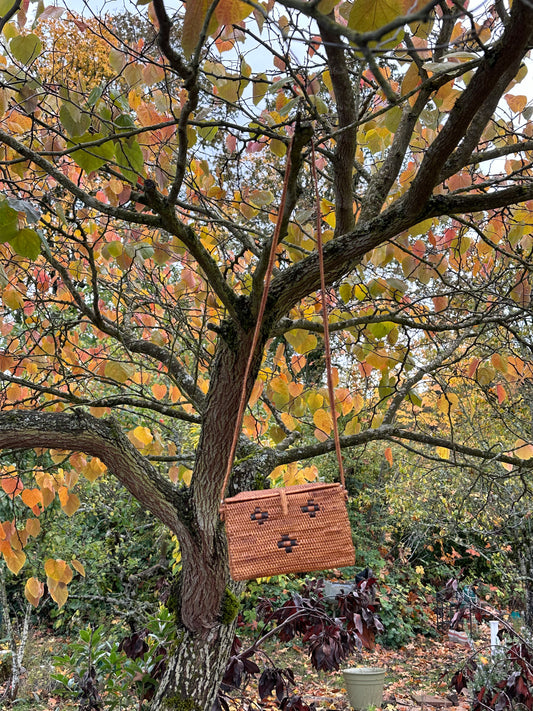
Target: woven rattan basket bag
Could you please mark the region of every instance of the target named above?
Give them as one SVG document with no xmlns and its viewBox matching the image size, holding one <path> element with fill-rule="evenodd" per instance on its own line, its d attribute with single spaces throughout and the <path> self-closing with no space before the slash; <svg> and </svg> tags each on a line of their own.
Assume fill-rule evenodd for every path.
<svg viewBox="0 0 533 711">
<path fill-rule="evenodd" d="M 336 453 L 339 465 L 341 483 L 314 483 L 257 491 L 245 492 L 221 501 L 221 515 L 226 525 L 230 572 L 235 581 L 293 572 L 298 573 L 355 565 L 355 554 L 346 507 L 346 494 L 340 444 L 335 414 L 330 351 L 321 233 L 320 201 L 318 196 L 314 154 L 312 146 L 312 164 L 317 206 L 317 249 L 319 257 L 326 368 Z M 229 479 L 246 401 L 245 388 L 264 313 L 270 280 L 274 263 L 285 199 L 292 144 L 288 153 L 284 188 L 272 243 L 271 253 L 249 358 L 246 366 L 240 403 L 232 445 L 222 489 L 223 497 Z"/>
<path fill-rule="evenodd" d="M 221 508 L 226 527 L 228 543 L 230 572 L 233 579 L 240 580 L 289 573 L 300 573 L 354 565 L 355 555 L 346 507 L 346 491 L 338 482 L 317 484 L 304 484 L 282 488 L 241 493 L 225 500 Z"/>
</svg>

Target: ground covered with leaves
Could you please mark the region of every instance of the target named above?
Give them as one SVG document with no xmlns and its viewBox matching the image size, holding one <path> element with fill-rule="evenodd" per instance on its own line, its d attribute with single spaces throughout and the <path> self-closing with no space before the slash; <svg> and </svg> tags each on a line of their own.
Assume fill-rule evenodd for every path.
<svg viewBox="0 0 533 711">
<path fill-rule="evenodd" d="M 433 708 L 469 709 L 468 695 L 456 695 L 450 687 L 450 681 L 455 671 L 463 666 L 474 650 L 451 642 L 446 634 L 438 634 L 434 639 L 419 635 L 401 649 L 386 649 L 377 644 L 372 652 L 366 651 L 346 662 L 345 667 L 358 666 L 385 667 L 386 671 L 384 693 L 383 709 L 403 711 L 420 711 Z M 277 651 L 277 661 L 280 666 L 293 666 L 295 683 L 292 693 L 300 696 L 307 705 L 314 703 L 317 709 L 349 709 L 349 704 L 341 672 L 314 672 L 296 644 L 291 647 L 279 647 Z M 271 701 L 259 703 L 255 685 L 252 681 L 241 704 L 235 706 L 235 711 L 243 711 L 251 707 L 250 700 L 259 707 L 273 707 L 277 705 L 273 696 Z M 476 632 L 475 651 L 485 652 L 489 637 L 488 626 L 484 625 Z M 299 656 L 299 664 L 294 660 Z"/>
<path fill-rule="evenodd" d="M 466 692 L 457 696 L 450 686 L 450 681 L 455 671 L 463 666 L 474 650 L 449 641 L 447 634 L 439 634 L 433 638 L 418 636 L 400 649 L 387 649 L 377 644 L 374 649 L 347 660 L 345 666 L 380 666 L 386 668 L 383 708 L 387 711 L 420 711 L 446 707 L 451 711 L 470 708 Z M 317 709 L 341 710 L 350 708 L 341 672 L 317 672 L 312 669 L 308 659 L 297 644 L 285 644 L 277 642 L 268 650 L 278 667 L 293 669 L 295 683 L 290 692 L 300 697 L 306 705 L 314 704 Z M 35 633 L 28 648 L 26 670 L 17 707 L 20 711 L 43 711 L 47 709 L 70 711 L 78 708 L 78 703 L 64 698 L 58 693 L 50 679 L 52 657 L 65 642 L 59 638 Z M 257 679 L 252 679 L 231 705 L 232 711 L 251 711 L 262 708 L 278 708 L 275 694 L 260 703 L 257 691 Z M 476 654 L 489 654 L 490 635 L 488 625 L 484 624 L 474 630 L 474 646 Z M 0 683 L 0 698 L 3 689 Z"/>
</svg>

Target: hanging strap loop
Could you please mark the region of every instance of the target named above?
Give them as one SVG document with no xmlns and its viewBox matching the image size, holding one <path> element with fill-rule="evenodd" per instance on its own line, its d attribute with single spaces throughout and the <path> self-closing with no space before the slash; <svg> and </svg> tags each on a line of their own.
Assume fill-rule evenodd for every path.
<svg viewBox="0 0 533 711">
<path fill-rule="evenodd" d="M 271 245 L 269 260 L 265 274 L 263 291 L 255 326 L 252 342 L 243 378 L 239 407 L 236 420 L 234 433 L 221 493 L 221 504 L 223 503 L 224 495 L 230 477 L 246 403 L 246 387 L 255 351 L 259 338 L 275 261 L 277 247 L 279 241 L 282 221 L 285 208 L 291 163 L 292 150 L 294 141 L 294 135 L 289 144 L 286 163 L 283 187 L 277 218 Z"/>
<path fill-rule="evenodd" d="M 234 433 L 221 493 L 221 504 L 223 504 L 225 491 L 228 484 L 234 459 L 246 403 L 246 387 L 259 337 L 266 305 L 280 234 L 286 200 L 294 137 L 290 141 L 287 157 L 283 187 L 277 219 L 273 235 L 269 259 L 265 275 L 263 291 L 249 354 L 245 369 L 238 412 L 236 420 Z M 311 174 L 314 187 L 316 207 L 316 221 L 317 249 L 319 264 L 322 313 L 324 328 L 325 361 L 326 365 L 327 383 L 333 430 L 335 448 L 339 469 L 341 486 L 345 489 L 345 477 L 337 423 L 331 361 L 331 355 L 323 251 L 322 232 L 321 225 L 322 219 L 316 167 L 315 142 L 311 141 Z"/>
<path fill-rule="evenodd" d="M 311 149 L 311 172 L 314 186 L 316 209 L 316 227 L 317 249 L 319 263 L 320 279 L 320 285 L 324 334 L 325 360 L 329 400 L 333 429 L 334 441 L 339 470 L 341 484 L 345 489 L 345 477 L 337 422 L 337 418 L 335 406 L 335 397 L 332 374 L 329 322 L 327 306 L 327 297 L 325 281 L 325 273 L 322 234 L 322 219 L 316 165 L 315 144 L 312 140 Z"/>
</svg>

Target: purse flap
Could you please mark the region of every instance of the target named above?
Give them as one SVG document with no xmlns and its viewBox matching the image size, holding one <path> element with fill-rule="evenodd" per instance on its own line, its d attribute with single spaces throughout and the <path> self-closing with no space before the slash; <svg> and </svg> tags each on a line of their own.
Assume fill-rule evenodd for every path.
<svg viewBox="0 0 533 711">
<path fill-rule="evenodd" d="M 342 486 L 338 483 L 309 483 L 298 485 L 261 490 L 241 492 L 233 497 L 225 499 L 222 508 L 224 508 L 228 505 L 237 504 L 249 501 L 270 499 L 280 497 L 282 490 L 288 498 L 292 495 L 327 490 L 339 489 Z"/>
</svg>

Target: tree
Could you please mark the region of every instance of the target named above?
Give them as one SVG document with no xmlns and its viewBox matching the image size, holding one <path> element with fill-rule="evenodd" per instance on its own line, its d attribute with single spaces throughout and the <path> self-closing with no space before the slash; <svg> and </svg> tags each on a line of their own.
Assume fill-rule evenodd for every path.
<svg viewBox="0 0 533 711">
<path fill-rule="evenodd" d="M 179 539 L 183 568 L 174 586 L 179 641 L 152 704 L 153 710 L 176 707 L 211 708 L 233 639 L 234 623 L 220 617 L 223 599 L 243 588 L 229 579 L 224 531 L 218 512 L 242 389 L 247 401 L 229 492 L 317 476 L 313 459 L 332 451 L 332 417 L 324 403 L 323 325 L 316 293 L 320 285 L 316 217 L 324 228 L 324 262 L 342 448 L 356 448 L 371 441 L 428 446 L 458 462 L 490 459 L 521 473 L 532 468 L 527 442 L 505 449 L 458 441 L 451 420 L 455 372 L 474 351 L 500 339 L 518 339 L 530 323 L 531 217 L 530 110 L 520 85 L 533 29 L 533 8 L 523 0 L 472 10 L 454 0 L 367 2 L 280 0 L 254 5 L 236 0 L 188 2 L 172 16 L 162 0 L 154 0 L 147 9 L 157 37 L 155 42 L 115 30 L 111 19 L 102 19 L 112 77 L 65 76 L 61 62 L 55 74 L 44 31 L 25 30 L 26 2 L 0 2 L 5 50 L 0 94 L 3 198 L 0 204 L 2 283 L 0 447 L 7 453 L 1 484 L 16 513 L 0 529 L 0 548 L 12 572 L 24 565 L 24 545 L 37 529 L 39 513 L 56 495 L 68 516 L 76 511 L 79 474 L 93 480 L 107 470 Z M 281 193 L 285 198 L 275 268 L 249 378 L 244 382 Z M 531 364 L 522 356 L 513 372 L 495 367 L 485 353 L 472 371 L 490 399 L 500 374 L 518 384 L 531 381 Z M 65 600 L 72 571 L 69 562 L 49 558 L 45 563 L 48 588 L 60 605 Z M 16 469 L 14 455 L 19 449 L 37 449 L 35 472 Z M 427 415 L 437 386 L 438 425 Z M 43 583 L 34 578 L 28 596 L 37 603 Z M 35 22 L 44 26 L 58 11 L 46 8 Z M 80 32 L 94 33 L 95 27 L 76 18 Z M 319 200 L 314 199 L 313 167 L 317 170 Z"/>
</svg>

